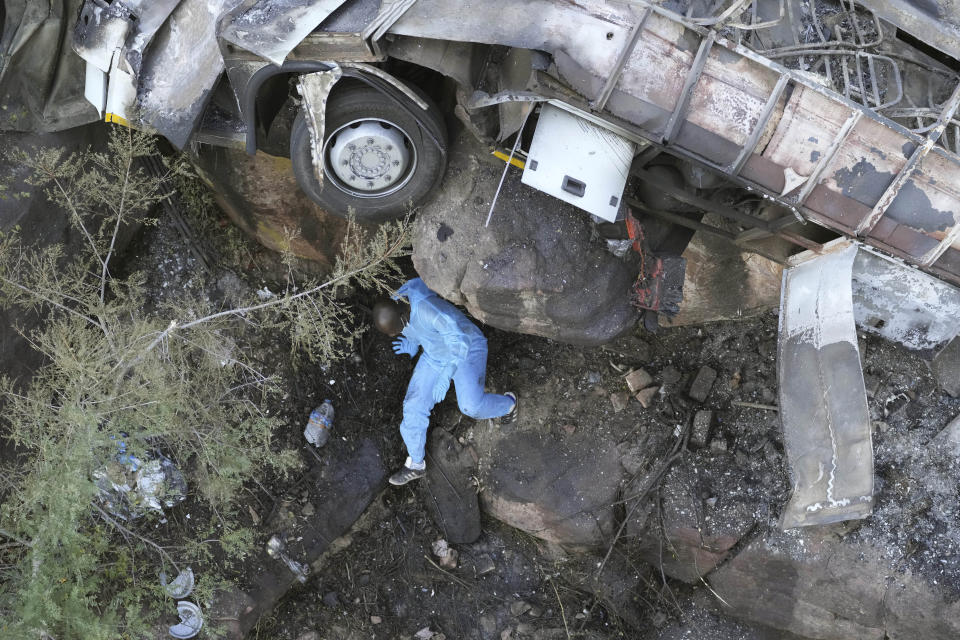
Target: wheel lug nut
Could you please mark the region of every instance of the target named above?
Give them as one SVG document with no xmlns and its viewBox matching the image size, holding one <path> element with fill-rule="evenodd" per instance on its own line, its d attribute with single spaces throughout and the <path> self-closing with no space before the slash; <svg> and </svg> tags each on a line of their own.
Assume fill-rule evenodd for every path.
<svg viewBox="0 0 960 640">
<path fill-rule="evenodd" d="M 368 138 L 367 140 L 367 144 L 369 145 L 373 145 L 374 144 L 374 140 L 372 138 Z"/>
<path fill-rule="evenodd" d="M 392 165 L 396 167 L 400 165 L 400 163 L 398 160 L 394 160 L 392 163 Z"/>
<path fill-rule="evenodd" d="M 392 177 L 389 175 L 387 175 L 383 178 L 385 182 L 387 182 L 391 181 Z"/>
<path fill-rule="evenodd" d="M 388 145 L 384 148 L 388 151 L 392 151 L 393 149 L 392 145 Z"/>
<path fill-rule="evenodd" d="M 356 145 L 352 144 L 349 144 L 347 148 L 349 149 L 347 150 L 353 151 L 356 149 Z"/>
<path fill-rule="evenodd" d="M 374 183 L 372 181 L 368 181 L 367 183 L 367 187 L 369 188 L 373 188 L 374 187 Z"/>
</svg>

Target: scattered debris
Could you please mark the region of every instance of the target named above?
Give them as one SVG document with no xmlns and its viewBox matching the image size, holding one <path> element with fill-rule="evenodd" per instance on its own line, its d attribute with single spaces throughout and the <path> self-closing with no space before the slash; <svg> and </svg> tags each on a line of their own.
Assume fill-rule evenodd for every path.
<svg viewBox="0 0 960 640">
<path fill-rule="evenodd" d="M 172 626 L 168 629 L 170 636 L 183 640 L 195 637 L 200 631 L 203 625 L 203 620 L 201 611 L 198 605 L 188 601 L 181 601 L 177 603 L 177 609 L 180 620 L 178 624 Z"/>
<path fill-rule="evenodd" d="M 883 409 L 884 419 L 899 413 L 911 402 L 911 398 L 905 393 L 900 392 L 892 395 L 884 402 Z"/>
<path fill-rule="evenodd" d="M 695 446 L 701 448 L 705 447 L 710 441 L 710 432 L 713 424 L 714 414 L 712 410 L 699 410 L 694 416 L 691 434 L 690 435 L 690 443 Z"/>
<path fill-rule="evenodd" d="M 109 512 L 125 520 L 132 520 L 150 511 L 163 514 L 163 508 L 175 506 L 186 498 L 187 486 L 182 472 L 166 457 L 158 453 L 152 453 L 153 458 L 145 461 L 127 452 L 124 440 L 118 440 L 118 454 L 113 460 L 93 472 L 93 479 L 99 490 L 99 498 Z"/>
<path fill-rule="evenodd" d="M 688 395 L 693 399 L 701 403 L 706 400 L 718 375 L 716 371 L 711 367 L 706 365 L 701 367 L 693 381 L 689 390 Z"/>
<path fill-rule="evenodd" d="M 497 568 L 492 558 L 486 554 L 482 554 L 475 560 L 475 572 L 478 577 L 492 573 Z"/>
<path fill-rule="evenodd" d="M 652 386 L 638 392 L 635 397 L 644 408 L 648 408 L 652 405 L 653 401 L 660 389 L 660 386 Z"/>
<path fill-rule="evenodd" d="M 310 572 L 309 566 L 294 560 L 287 554 L 285 538 L 282 534 L 278 534 L 271 537 L 268 542 L 266 548 L 268 555 L 273 558 L 278 559 L 286 565 L 301 583 L 305 583 Z"/>
<path fill-rule="evenodd" d="M 453 569 L 457 567 L 458 555 L 458 551 L 448 546 L 447 540 L 439 539 L 432 543 L 432 553 L 437 557 L 440 566 L 447 569 Z"/>
<path fill-rule="evenodd" d="M 415 634 L 414 637 L 417 640 L 446 640 L 446 636 L 441 633 L 437 633 L 431 630 L 430 627 L 424 627 Z"/>
<path fill-rule="evenodd" d="M 170 597 L 176 600 L 180 600 L 187 597 L 192 593 L 195 583 L 194 573 L 189 566 L 172 581 L 168 583 L 166 580 L 166 574 L 160 573 L 160 581 L 165 590 Z"/>
<path fill-rule="evenodd" d="M 615 413 L 619 413 L 628 406 L 630 397 L 626 392 L 615 392 L 610 395 L 610 399 Z"/>
<path fill-rule="evenodd" d="M 710 441 L 710 447 L 711 451 L 718 452 L 722 453 L 728 451 L 728 446 L 726 440 L 723 438 L 715 438 Z"/>
<path fill-rule="evenodd" d="M 660 373 L 661 382 L 665 385 L 673 385 L 680 381 L 683 374 L 672 364 L 665 367 Z"/>
<path fill-rule="evenodd" d="M 313 410 L 310 415 L 304 432 L 304 436 L 307 442 L 319 448 L 324 446 L 328 440 L 333 426 L 334 414 L 334 408 L 330 399 L 325 399 L 323 404 Z"/>
<path fill-rule="evenodd" d="M 511 615 L 515 616 L 519 616 L 525 613 L 531 609 L 531 605 L 527 602 L 522 600 L 518 600 L 510 604 L 510 611 Z"/>
<path fill-rule="evenodd" d="M 376 615 L 372 615 L 370 618 L 371 623 L 375 625 L 381 624 L 382 622 L 382 617 Z"/>
<path fill-rule="evenodd" d="M 643 369 L 635 369 L 637 370 L 632 370 L 624 376 L 624 378 L 631 393 L 635 394 L 639 391 L 651 385 L 654 382 L 652 376 Z"/>
<path fill-rule="evenodd" d="M 734 406 L 764 410 L 778 412 L 779 410 L 778 406 L 759 403 L 752 402 L 738 401 L 734 401 L 730 403 Z"/>
</svg>

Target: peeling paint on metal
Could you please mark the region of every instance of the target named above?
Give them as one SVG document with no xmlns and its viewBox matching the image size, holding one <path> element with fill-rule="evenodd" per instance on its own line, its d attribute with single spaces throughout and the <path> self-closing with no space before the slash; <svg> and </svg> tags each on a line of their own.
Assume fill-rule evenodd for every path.
<svg viewBox="0 0 960 640">
<path fill-rule="evenodd" d="M 342 76 L 341 68 L 334 66 L 330 70 L 300 75 L 298 82 L 298 90 L 303 100 L 303 111 L 311 137 L 311 156 L 314 169 L 314 174 L 318 182 L 318 188 L 323 185 L 323 159 L 322 150 L 325 133 L 325 114 L 328 97 L 335 84 Z"/>
<path fill-rule="evenodd" d="M 894 173 L 881 172 L 870 162 L 865 157 L 851 167 L 843 167 L 834 174 L 834 180 L 844 195 L 852 198 L 868 206 L 873 206 L 880 198 L 894 177 Z"/>
</svg>

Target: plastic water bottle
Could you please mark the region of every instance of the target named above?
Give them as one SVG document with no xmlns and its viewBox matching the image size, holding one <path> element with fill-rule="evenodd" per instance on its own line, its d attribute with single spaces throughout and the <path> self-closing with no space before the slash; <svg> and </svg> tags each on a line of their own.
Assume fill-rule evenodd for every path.
<svg viewBox="0 0 960 640">
<path fill-rule="evenodd" d="M 333 424 L 334 416 L 334 408 L 330 399 L 325 399 L 323 404 L 312 411 L 309 418 L 307 425 L 304 431 L 304 436 L 307 441 L 319 448 L 325 445 L 328 441 Z"/>
</svg>

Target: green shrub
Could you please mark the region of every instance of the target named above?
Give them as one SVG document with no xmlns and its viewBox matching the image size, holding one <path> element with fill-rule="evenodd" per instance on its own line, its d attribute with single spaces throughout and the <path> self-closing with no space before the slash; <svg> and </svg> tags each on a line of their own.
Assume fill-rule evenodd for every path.
<svg viewBox="0 0 960 640">
<path fill-rule="evenodd" d="M 3 427 L 21 455 L 2 470 L 0 529 L 0 638 L 104 639 L 145 637 L 159 612 L 174 610 L 157 582 L 161 570 L 172 577 L 186 565 L 205 567 L 197 598 L 202 602 L 227 573 L 226 564 L 251 552 L 254 532 L 241 524 L 243 484 L 269 471 L 280 478 L 301 464 L 296 451 L 279 449 L 272 441 L 279 424 L 266 407 L 281 394 L 281 382 L 248 359 L 246 343 L 263 331 L 287 331 L 295 353 L 326 363 L 344 355 L 354 338 L 350 313 L 341 296 L 352 286 L 387 289 L 398 272 L 393 260 L 405 251 L 404 225 L 385 226 L 370 235 L 351 225 L 333 272 L 323 279 L 288 284 L 286 292 L 267 300 L 254 299 L 239 308 L 215 309 L 208 300 L 183 294 L 160 306 L 148 305 L 143 273 L 114 277 L 118 233 L 128 224 L 154 222 L 148 217 L 170 182 L 143 169 L 142 159 L 156 152 L 150 136 L 114 127 L 106 152 L 68 155 L 59 150 L 15 151 L 51 201 L 65 209 L 84 244 L 69 254 L 61 247 L 25 247 L 16 229 L 0 237 L 0 294 L 4 305 L 37 310 L 42 321 L 24 335 L 46 360 L 30 381 L 0 379 Z M 145 460 L 159 450 L 186 473 L 191 498 L 208 520 L 179 528 L 161 524 L 161 513 L 126 520 L 102 504 L 92 474 L 116 460 L 119 438 L 126 442 L 127 452 Z"/>
</svg>

